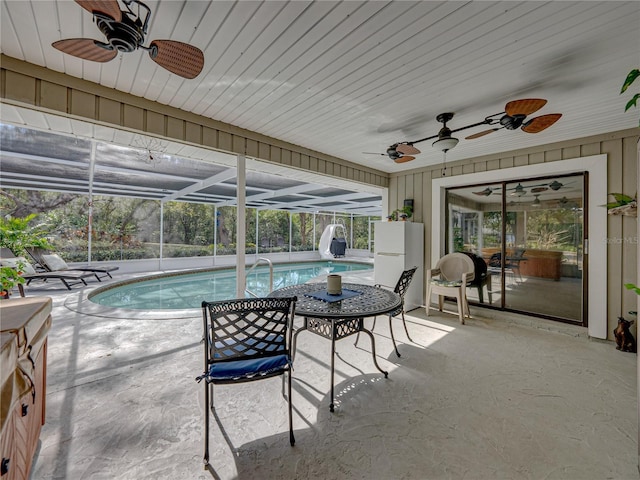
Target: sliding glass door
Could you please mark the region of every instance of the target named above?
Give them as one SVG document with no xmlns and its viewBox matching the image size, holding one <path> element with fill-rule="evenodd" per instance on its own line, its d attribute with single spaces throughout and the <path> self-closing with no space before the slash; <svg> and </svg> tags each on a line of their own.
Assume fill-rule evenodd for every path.
<svg viewBox="0 0 640 480">
<path fill-rule="evenodd" d="M 585 175 L 583 173 L 559 177 L 526 179 L 467 187 L 447 189 L 447 252 L 464 251 L 476 259 L 476 280 L 467 292 L 470 302 L 496 308 L 532 314 L 548 318 L 584 325 L 584 282 L 587 277 L 583 274 L 584 212 Z"/>
</svg>

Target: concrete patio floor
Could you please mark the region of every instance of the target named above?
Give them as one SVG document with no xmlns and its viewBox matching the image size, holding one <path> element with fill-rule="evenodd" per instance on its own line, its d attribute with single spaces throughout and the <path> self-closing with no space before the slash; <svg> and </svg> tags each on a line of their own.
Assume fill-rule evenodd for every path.
<svg viewBox="0 0 640 480">
<path fill-rule="evenodd" d="M 216 416 L 211 425 L 211 472 L 202 468 L 203 385 L 193 380 L 202 370 L 201 315 L 156 319 L 133 312 L 116 313 L 86 304 L 85 291 L 98 285 L 94 283 L 83 291 L 28 287 L 27 295 L 48 295 L 54 298 L 53 325 L 49 335 L 47 409 L 31 479 L 357 479 L 637 479 L 636 355 L 617 351 L 614 343 L 588 339 L 586 329 L 544 321 L 482 318 L 482 310 L 471 310 L 475 317 L 462 326 L 454 314 L 432 312 L 428 320 L 422 308 L 407 315 L 412 341 L 407 339 L 399 319 L 393 320 L 402 358 L 394 354 L 386 317 L 379 317 L 374 331 L 379 364 L 390 372 L 387 380 L 373 367 L 369 338 L 362 336 L 356 348 L 351 337 L 337 342 L 336 377 L 336 412 L 329 413 L 330 342 L 307 332 L 299 335 L 293 387 L 295 447 L 288 446 L 287 405 L 278 379 L 215 388 Z"/>
</svg>

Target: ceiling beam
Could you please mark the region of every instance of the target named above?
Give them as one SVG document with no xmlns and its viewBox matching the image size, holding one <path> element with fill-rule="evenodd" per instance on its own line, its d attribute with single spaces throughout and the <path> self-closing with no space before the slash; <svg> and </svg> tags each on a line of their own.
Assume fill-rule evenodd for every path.
<svg viewBox="0 0 640 480">
<path fill-rule="evenodd" d="M 202 190 L 211 186 L 231 179 L 237 177 L 237 172 L 236 168 L 231 168 L 205 179 L 197 182 L 171 194 L 162 199 L 162 202 L 165 203 L 198 191 Z"/>
</svg>

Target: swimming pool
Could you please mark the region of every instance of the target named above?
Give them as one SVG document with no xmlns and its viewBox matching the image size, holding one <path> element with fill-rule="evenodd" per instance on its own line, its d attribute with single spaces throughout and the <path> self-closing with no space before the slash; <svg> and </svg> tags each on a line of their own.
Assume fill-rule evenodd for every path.
<svg viewBox="0 0 640 480">
<path fill-rule="evenodd" d="M 174 273 L 140 278 L 131 281 L 121 282 L 96 291 L 87 297 L 91 302 L 108 307 L 141 310 L 171 310 L 200 308 L 203 300 L 210 301 L 231 299 L 236 297 L 236 277 L 234 268 Z M 324 274 L 371 270 L 374 267 L 370 264 L 328 261 L 320 262 L 273 264 L 273 289 L 291 285 L 304 283 L 313 278 Z M 253 270 L 247 277 L 247 289 L 260 296 L 269 294 L 269 266 L 261 266 Z"/>
</svg>

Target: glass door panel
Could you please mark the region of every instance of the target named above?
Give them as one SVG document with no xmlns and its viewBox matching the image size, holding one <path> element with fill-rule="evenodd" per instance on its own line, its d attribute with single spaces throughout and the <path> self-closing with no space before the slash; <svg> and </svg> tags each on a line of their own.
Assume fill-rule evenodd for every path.
<svg viewBox="0 0 640 480">
<path fill-rule="evenodd" d="M 447 215 L 446 252 L 465 252 L 477 261 L 476 275 L 486 267 L 486 275 L 481 275 L 467 291 L 468 299 L 472 303 L 531 314 L 570 322 L 583 323 L 583 290 L 584 189 L 585 179 L 583 173 L 559 177 L 530 179 L 447 189 L 446 195 Z"/>
<path fill-rule="evenodd" d="M 465 252 L 471 256 L 476 266 L 476 278 L 467 292 L 469 302 L 500 307 L 502 295 L 501 269 L 489 264 L 493 254 L 500 251 L 502 240 L 502 183 L 471 187 L 457 188 L 447 190 L 447 199 L 448 211 L 446 253 L 457 252 Z"/>
<path fill-rule="evenodd" d="M 505 308 L 555 317 L 582 323 L 583 290 L 582 284 L 583 202 L 583 175 L 577 175 L 551 180 L 536 180 L 506 183 L 506 225 L 508 233 L 504 248 Z"/>
</svg>

